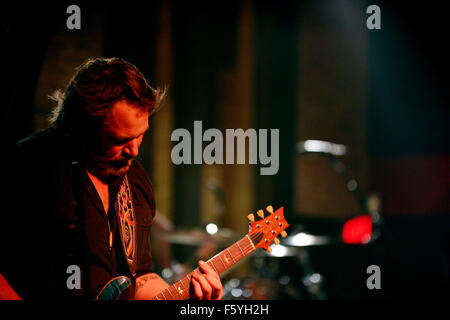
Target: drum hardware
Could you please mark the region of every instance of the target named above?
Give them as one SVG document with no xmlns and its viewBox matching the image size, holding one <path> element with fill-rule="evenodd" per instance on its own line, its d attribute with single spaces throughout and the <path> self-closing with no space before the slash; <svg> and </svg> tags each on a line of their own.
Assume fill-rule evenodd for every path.
<svg viewBox="0 0 450 320">
<path fill-rule="evenodd" d="M 179 230 L 159 232 L 155 232 L 154 235 L 160 239 L 167 242 L 174 244 L 179 244 L 197 246 L 201 246 L 207 242 L 211 242 L 215 243 L 217 247 L 227 247 L 241 238 L 238 234 L 230 229 L 224 228 L 218 229 L 213 234 L 209 227 L 210 232 L 201 229 Z"/>
</svg>

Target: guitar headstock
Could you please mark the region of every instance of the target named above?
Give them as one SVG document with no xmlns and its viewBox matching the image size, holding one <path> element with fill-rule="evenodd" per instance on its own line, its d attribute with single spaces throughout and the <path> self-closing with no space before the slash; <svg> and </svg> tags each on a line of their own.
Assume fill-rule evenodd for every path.
<svg viewBox="0 0 450 320">
<path fill-rule="evenodd" d="M 255 247 L 259 247 L 265 249 L 270 253 L 271 249 L 270 245 L 272 241 L 276 244 L 281 243 L 277 237 L 280 233 L 282 237 L 286 237 L 287 233 L 284 231 L 289 225 L 284 217 L 283 209 L 285 208 L 281 207 L 274 212 L 272 206 L 270 205 L 265 208 L 269 215 L 265 216 L 264 211 L 259 209 L 257 212 L 257 216 L 262 219 L 255 221 L 255 215 L 253 214 L 248 215 L 248 219 L 251 221 L 250 226 L 250 230 L 248 234 L 253 243 Z"/>
</svg>

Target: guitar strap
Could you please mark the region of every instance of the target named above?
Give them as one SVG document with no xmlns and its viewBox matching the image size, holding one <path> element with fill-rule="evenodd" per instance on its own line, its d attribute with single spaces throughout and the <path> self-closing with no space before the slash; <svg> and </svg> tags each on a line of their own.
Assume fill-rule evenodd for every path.
<svg viewBox="0 0 450 320">
<path fill-rule="evenodd" d="M 136 219 L 133 206 L 132 195 L 127 176 L 125 176 L 119 188 L 115 204 L 116 214 L 118 222 L 118 227 L 122 245 L 124 255 L 128 264 L 132 276 L 135 277 L 136 273 Z"/>
</svg>

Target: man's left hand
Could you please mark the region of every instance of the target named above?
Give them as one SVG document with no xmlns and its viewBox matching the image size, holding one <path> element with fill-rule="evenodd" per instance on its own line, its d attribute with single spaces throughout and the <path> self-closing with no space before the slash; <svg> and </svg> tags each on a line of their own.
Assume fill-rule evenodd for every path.
<svg viewBox="0 0 450 320">
<path fill-rule="evenodd" d="M 192 280 L 191 280 L 193 291 L 193 299 L 204 300 L 218 300 L 222 299 L 223 295 L 223 290 L 221 281 L 219 275 L 208 264 L 201 260 L 200 259 L 199 265 L 201 272 L 199 270 L 195 270 L 192 275 Z"/>
</svg>

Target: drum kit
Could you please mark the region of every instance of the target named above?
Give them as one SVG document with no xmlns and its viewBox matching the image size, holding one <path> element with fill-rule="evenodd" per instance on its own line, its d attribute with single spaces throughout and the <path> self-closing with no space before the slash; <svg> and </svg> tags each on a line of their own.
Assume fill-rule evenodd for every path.
<svg viewBox="0 0 450 320">
<path fill-rule="evenodd" d="M 339 227 L 340 233 L 316 234 L 307 230 L 304 225 L 300 224 L 290 226 L 288 236 L 281 238 L 279 244 L 272 247 L 271 252 L 263 250 L 256 250 L 250 259 L 251 271 L 249 275 L 243 278 L 223 276 L 224 299 L 231 300 L 276 300 L 280 299 L 321 300 L 327 299 L 327 294 L 323 284 L 326 277 L 315 269 L 310 254 L 312 248 L 347 245 L 342 236 L 343 225 Z M 226 248 L 241 239 L 243 235 L 226 228 L 220 228 L 214 224 L 209 224 L 205 228 L 192 230 L 179 230 L 157 233 L 159 238 L 171 244 L 194 246 L 200 248 L 212 243 L 215 253 Z M 342 165 L 334 158 L 348 152 L 348 147 L 324 141 L 308 140 L 297 145 L 297 150 L 300 154 L 307 153 L 324 153 L 331 156 L 333 160 L 332 164 L 337 168 L 339 174 L 343 174 Z M 380 224 L 380 201 L 376 194 L 366 198 L 371 223 L 375 226 Z M 162 271 L 164 277 L 169 281 L 175 281 L 195 266 L 195 259 L 190 262 L 191 266 L 181 268 L 179 263 L 172 264 L 171 268 Z M 379 230 L 371 230 L 371 236 L 361 244 L 367 244 L 377 240 Z M 210 257 L 200 257 L 204 259 Z"/>
<path fill-rule="evenodd" d="M 313 269 L 307 249 L 313 246 L 322 246 L 335 245 L 339 242 L 331 236 L 315 235 L 298 230 L 294 227 L 286 237 L 281 239 L 279 245 L 273 246 L 270 253 L 264 250 L 256 250 L 250 258 L 251 269 L 250 275 L 242 279 L 224 276 L 224 299 L 237 300 L 255 299 L 259 300 L 272 299 L 326 299 L 326 295 L 321 286 L 323 276 Z M 157 236 L 168 243 L 202 248 L 211 243 L 215 251 L 224 249 L 242 238 L 242 235 L 225 228 L 219 229 L 213 234 L 209 234 L 206 230 L 179 230 L 170 232 L 158 233 Z M 176 281 L 190 271 L 195 265 L 195 259 L 189 262 L 190 266 L 183 265 L 175 262 L 171 264 L 170 269 L 166 268 L 162 272 L 163 277 L 170 282 Z"/>
</svg>

